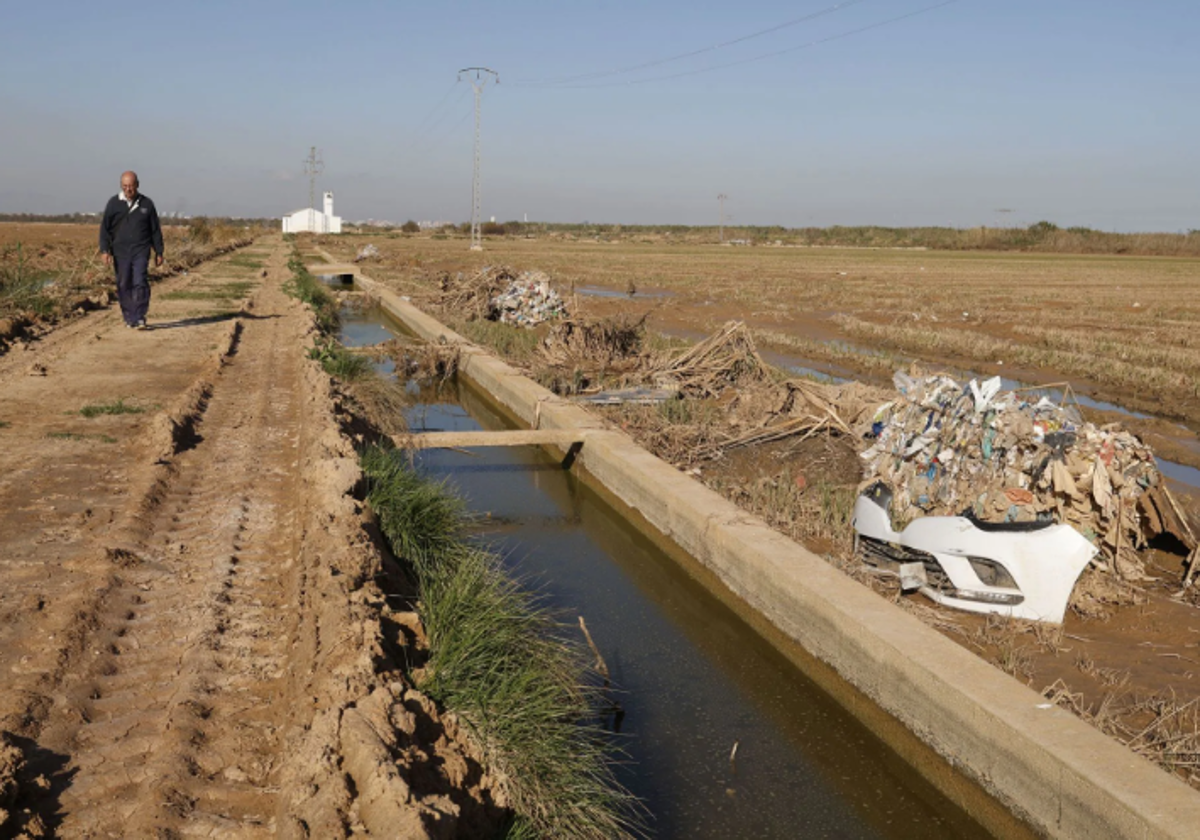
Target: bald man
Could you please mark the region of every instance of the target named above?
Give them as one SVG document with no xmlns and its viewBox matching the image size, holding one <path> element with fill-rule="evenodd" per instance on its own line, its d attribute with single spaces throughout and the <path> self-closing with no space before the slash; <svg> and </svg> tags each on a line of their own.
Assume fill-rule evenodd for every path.
<svg viewBox="0 0 1200 840">
<path fill-rule="evenodd" d="M 164 249 L 161 227 L 154 203 L 146 196 L 140 193 L 138 176 L 132 171 L 125 171 L 121 177 L 121 191 L 108 201 L 100 228 L 99 247 L 106 264 L 115 266 L 118 297 L 126 325 L 131 328 L 147 329 L 146 320 L 150 298 L 150 291 L 147 274 L 151 248 L 156 254 L 156 266 L 162 266 Z"/>
</svg>

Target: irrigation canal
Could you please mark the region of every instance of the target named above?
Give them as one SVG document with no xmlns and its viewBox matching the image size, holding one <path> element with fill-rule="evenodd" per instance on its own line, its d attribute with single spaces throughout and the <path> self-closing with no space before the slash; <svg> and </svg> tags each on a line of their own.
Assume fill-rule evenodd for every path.
<svg viewBox="0 0 1200 840">
<path fill-rule="evenodd" d="M 844 708 L 732 610 L 579 479 L 536 447 L 511 447 L 462 451 L 430 450 L 419 452 L 419 464 L 430 476 L 447 479 L 484 518 L 483 535 L 502 552 L 506 563 L 570 622 L 582 615 L 610 670 L 624 716 L 608 720 L 626 757 L 619 769 L 620 781 L 647 804 L 654 836 L 700 838 L 754 837 L 925 838 L 988 836 L 989 832 L 938 790 L 866 725 Z M 409 421 L 413 431 L 464 431 L 505 425 L 483 399 L 465 387 L 448 389 L 413 408 Z M 342 341 L 350 347 L 376 343 L 401 333 L 381 311 L 343 310 Z M 960 777 L 956 790 L 973 787 Z M 978 790 L 964 799 L 982 799 Z"/>
</svg>

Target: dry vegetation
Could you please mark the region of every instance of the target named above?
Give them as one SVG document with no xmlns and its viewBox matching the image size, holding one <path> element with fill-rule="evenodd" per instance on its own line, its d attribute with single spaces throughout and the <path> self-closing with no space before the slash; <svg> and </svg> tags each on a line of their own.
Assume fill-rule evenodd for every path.
<svg viewBox="0 0 1200 840">
<path fill-rule="evenodd" d="M 105 265 L 98 252 L 98 229 L 96 224 L 0 223 L 0 351 L 14 338 L 48 327 L 65 316 L 106 305 L 116 296 L 111 269 Z M 197 219 L 188 226 L 169 226 L 164 228 L 165 266 L 150 269 L 152 278 L 169 276 L 188 269 L 205 260 L 251 242 L 254 234 L 248 229 Z"/>
</svg>

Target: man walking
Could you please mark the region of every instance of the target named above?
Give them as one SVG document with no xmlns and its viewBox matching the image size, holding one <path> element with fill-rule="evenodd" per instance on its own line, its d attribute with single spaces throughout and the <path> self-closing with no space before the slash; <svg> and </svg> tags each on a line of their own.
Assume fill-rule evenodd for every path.
<svg viewBox="0 0 1200 840">
<path fill-rule="evenodd" d="M 164 248 L 160 224 L 154 203 L 146 195 L 140 194 L 138 176 L 132 171 L 125 171 L 121 177 L 121 191 L 108 201 L 100 228 L 99 248 L 107 265 L 115 265 L 115 270 L 119 303 L 127 326 L 144 330 L 150 297 L 147 273 L 151 247 L 156 255 L 156 266 L 162 266 Z"/>
</svg>

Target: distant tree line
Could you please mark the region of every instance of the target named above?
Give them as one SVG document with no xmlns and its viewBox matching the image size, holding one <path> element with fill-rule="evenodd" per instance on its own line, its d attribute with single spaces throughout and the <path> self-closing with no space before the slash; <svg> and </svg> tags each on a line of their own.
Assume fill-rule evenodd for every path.
<svg viewBox="0 0 1200 840">
<path fill-rule="evenodd" d="M 808 247 L 893 248 L 923 248 L 933 250 L 982 251 L 1012 251 L 1179 256 L 1200 256 L 1200 229 L 1182 233 L 1124 233 L 1106 232 L 1078 226 L 1064 229 L 1046 220 L 1024 227 L 986 227 L 960 228 L 929 226 L 921 227 L 846 226 L 790 228 L 779 226 L 726 226 L 723 231 L 724 242 L 758 246 L 778 245 Z M 507 221 L 502 223 L 487 222 L 481 225 L 482 235 L 519 237 L 546 236 L 581 239 L 672 242 L 698 244 L 719 242 L 722 232 L 715 226 L 605 224 L 588 222 L 562 223 Z M 444 229 L 441 233 L 470 234 L 470 223 L 463 223 L 456 229 Z"/>
</svg>

